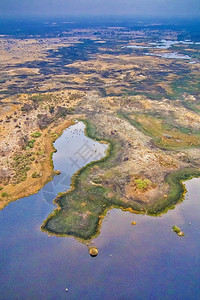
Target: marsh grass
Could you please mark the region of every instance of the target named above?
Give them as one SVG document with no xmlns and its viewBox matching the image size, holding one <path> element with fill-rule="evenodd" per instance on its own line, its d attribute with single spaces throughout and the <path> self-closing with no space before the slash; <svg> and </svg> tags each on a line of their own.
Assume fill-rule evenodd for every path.
<svg viewBox="0 0 200 300">
<path fill-rule="evenodd" d="M 170 174 L 166 176 L 165 181 L 169 186 L 169 192 L 167 198 L 162 198 L 157 200 L 156 203 L 147 207 L 147 214 L 156 216 L 165 213 L 170 209 L 174 209 L 177 203 L 179 203 L 183 201 L 185 196 L 186 191 L 185 186 L 183 182 L 191 179 L 195 177 L 200 177 L 200 169 L 190 168 L 184 168 Z"/>
</svg>

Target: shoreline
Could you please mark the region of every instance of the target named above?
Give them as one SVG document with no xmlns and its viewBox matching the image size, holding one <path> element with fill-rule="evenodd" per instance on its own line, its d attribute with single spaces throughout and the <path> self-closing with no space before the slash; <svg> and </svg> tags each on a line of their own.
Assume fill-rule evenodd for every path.
<svg viewBox="0 0 200 300">
<path fill-rule="evenodd" d="M 88 243 L 92 239 L 97 236 L 100 232 L 101 225 L 102 221 L 106 215 L 108 210 L 115 208 L 120 209 L 124 211 L 130 211 L 131 213 L 144 214 L 155 217 L 160 216 L 165 213 L 170 209 L 174 209 L 177 204 L 183 201 L 186 191 L 185 185 L 182 182 L 194 178 L 200 177 L 200 169 L 195 169 L 190 168 L 180 169 L 168 174 L 165 179 L 165 181 L 169 186 L 169 190 L 167 198 L 159 199 L 153 203 L 148 207 L 140 207 L 138 209 L 137 205 L 123 202 L 115 196 L 112 199 L 111 205 L 106 205 L 99 215 L 95 223 L 95 227 L 92 233 L 89 237 L 84 236 L 74 232 L 69 233 L 60 233 L 53 231 L 48 228 L 49 221 L 56 218 L 58 213 L 64 210 L 62 202 L 62 208 L 60 204 L 63 198 L 68 195 L 72 197 L 73 194 L 77 192 L 78 188 L 78 184 L 81 180 L 81 176 L 86 172 L 94 165 L 100 165 L 108 160 L 112 158 L 114 146 L 114 142 L 110 139 L 105 137 L 104 142 L 109 143 L 106 155 L 98 161 L 93 161 L 77 171 L 72 177 L 70 190 L 59 195 L 55 198 L 53 202 L 57 207 L 43 222 L 41 226 L 41 230 L 51 235 L 55 235 L 61 237 L 73 237 L 84 243 Z M 93 125 L 90 120 L 84 119 L 86 120 L 80 120 L 86 125 L 85 130 L 85 135 L 90 138 L 102 142 L 102 138 L 94 130 Z M 106 189 L 103 186 L 102 191 Z M 118 201 L 119 205 L 116 204 Z"/>
<path fill-rule="evenodd" d="M 55 141 L 62 133 L 66 129 L 70 126 L 74 124 L 74 120 L 66 120 L 55 127 L 51 126 L 43 130 L 41 138 L 45 149 L 45 159 L 40 163 L 36 167 L 36 165 L 27 172 L 27 179 L 15 185 L 11 184 L 4 186 L 3 191 L 7 193 L 9 196 L 0 200 L 0 209 L 2 209 L 10 203 L 19 199 L 27 197 L 38 192 L 47 182 L 52 180 L 52 179 L 56 174 L 53 170 L 53 164 L 52 155 L 56 150 L 53 145 Z M 42 177 L 32 178 L 31 175 L 35 171 L 43 173 Z M 38 142 L 42 142 L 39 140 L 38 138 Z"/>
<path fill-rule="evenodd" d="M 62 209 L 59 202 L 62 197 L 76 193 L 81 175 L 88 171 L 93 165 L 99 165 L 105 168 L 109 166 L 109 160 L 113 158 L 115 163 L 116 156 L 119 152 L 121 142 L 110 137 L 103 137 L 98 134 L 96 126 L 90 119 L 77 119 L 85 124 L 85 128 L 84 131 L 86 136 L 93 140 L 100 141 L 98 142 L 109 144 L 108 148 L 104 157 L 97 161 L 94 161 L 84 166 L 71 176 L 71 189 L 60 194 L 52 201 L 57 207 L 43 222 L 41 226 L 41 230 L 51 235 L 62 236 L 72 236 L 82 242 L 88 242 L 93 238 L 99 235 L 102 221 L 106 215 L 108 210 L 115 208 L 134 213 L 141 214 L 145 214 L 156 217 L 166 213 L 169 209 L 174 209 L 177 204 L 183 201 L 186 191 L 185 186 L 182 182 L 190 179 L 200 177 L 200 169 L 188 168 L 180 169 L 170 173 L 166 176 L 165 181 L 169 186 L 169 191 L 166 198 L 158 199 L 149 205 L 134 203 L 124 202 L 115 195 L 111 198 L 110 205 L 106 205 L 98 216 L 93 234 L 87 239 L 75 234 L 58 233 L 48 230 L 48 223 L 52 218 L 56 217 L 57 213 Z M 49 181 L 57 174 L 53 170 L 53 164 L 52 155 L 56 150 L 53 144 L 57 138 L 61 135 L 64 130 L 75 123 L 75 118 L 73 118 L 53 127 L 54 124 L 42 131 L 43 143 L 45 147 L 45 160 L 38 164 L 38 169 L 41 171 L 45 171 L 44 176 L 37 178 L 33 178 L 29 175 L 33 172 L 33 169 L 29 170 L 27 179 L 14 186 L 12 185 L 5 186 L 4 191 L 8 193 L 10 197 L 0 202 L 0 209 L 2 209 L 11 202 L 31 195 L 36 193 Z M 102 186 L 102 191 L 106 188 Z"/>
</svg>

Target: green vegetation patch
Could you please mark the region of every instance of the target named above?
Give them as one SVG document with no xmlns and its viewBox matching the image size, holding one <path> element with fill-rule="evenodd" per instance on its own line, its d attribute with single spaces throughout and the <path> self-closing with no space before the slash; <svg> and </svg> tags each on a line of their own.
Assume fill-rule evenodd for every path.
<svg viewBox="0 0 200 300">
<path fill-rule="evenodd" d="M 184 76 L 182 76 L 179 78 L 173 81 L 171 84 L 172 93 L 167 95 L 169 96 L 168 97 L 172 99 L 183 99 L 183 94 L 186 93 L 194 95 L 198 95 L 200 92 L 200 79 L 199 75 L 189 74 L 184 74 Z"/>
<path fill-rule="evenodd" d="M 35 132 L 31 134 L 31 137 L 36 138 L 40 137 L 42 134 L 39 132 Z"/>
<path fill-rule="evenodd" d="M 26 150 L 28 150 L 29 149 L 34 147 L 34 144 L 36 140 L 34 139 L 28 141 L 28 145 L 27 144 Z M 28 149 L 27 148 L 28 146 Z"/>
<path fill-rule="evenodd" d="M 180 228 L 174 225 L 172 228 L 175 233 L 178 233 L 182 230 Z"/>
<path fill-rule="evenodd" d="M 136 184 L 137 188 L 138 189 L 142 190 L 146 190 L 152 183 L 149 179 L 135 179 L 134 182 Z"/>
<path fill-rule="evenodd" d="M 4 198 L 7 197 L 9 196 L 8 193 L 4 192 L 0 195 Z"/>
<path fill-rule="evenodd" d="M 184 236 L 184 232 L 182 231 L 181 230 L 179 227 L 174 225 L 172 228 L 173 231 L 179 236 Z"/>
<path fill-rule="evenodd" d="M 170 121 L 162 116 L 156 115 L 145 114 L 140 113 L 130 114 L 119 111 L 118 116 L 126 120 L 145 134 L 149 136 L 153 139 L 155 145 L 160 148 L 163 149 L 175 150 L 177 149 L 193 147 L 200 147 L 200 131 L 195 131 L 191 129 L 185 128 L 178 125 L 172 125 L 172 121 Z"/>
</svg>

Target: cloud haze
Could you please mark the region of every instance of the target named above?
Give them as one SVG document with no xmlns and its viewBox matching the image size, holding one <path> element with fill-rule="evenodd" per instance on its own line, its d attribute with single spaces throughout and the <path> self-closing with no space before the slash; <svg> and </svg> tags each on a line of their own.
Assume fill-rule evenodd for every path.
<svg viewBox="0 0 200 300">
<path fill-rule="evenodd" d="M 0 15 L 3 16 L 42 16 L 93 16 L 91 15 L 106 16 L 112 15 L 121 16 L 144 16 L 179 17 L 200 17 L 200 0 L 0 0 Z"/>
</svg>

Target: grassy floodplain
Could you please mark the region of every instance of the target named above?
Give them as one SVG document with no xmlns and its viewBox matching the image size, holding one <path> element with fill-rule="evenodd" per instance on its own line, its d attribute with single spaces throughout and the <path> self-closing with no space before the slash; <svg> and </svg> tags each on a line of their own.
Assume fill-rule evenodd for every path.
<svg viewBox="0 0 200 300">
<path fill-rule="evenodd" d="M 173 150 L 184 148 L 192 147 L 198 147 L 200 144 L 200 131 L 196 130 L 190 130 L 181 126 L 174 126 L 170 121 L 163 117 L 158 114 L 140 114 L 142 113 L 129 114 L 121 111 L 118 112 L 118 116 L 125 119 L 129 122 L 134 126 L 135 126 L 145 134 L 146 134 L 152 138 L 156 146 L 162 149 Z"/>
</svg>

